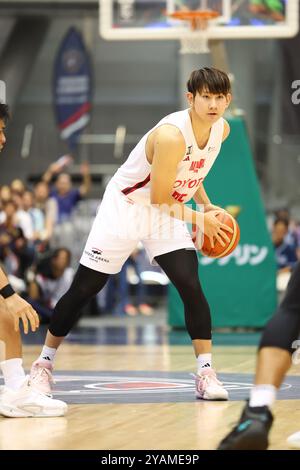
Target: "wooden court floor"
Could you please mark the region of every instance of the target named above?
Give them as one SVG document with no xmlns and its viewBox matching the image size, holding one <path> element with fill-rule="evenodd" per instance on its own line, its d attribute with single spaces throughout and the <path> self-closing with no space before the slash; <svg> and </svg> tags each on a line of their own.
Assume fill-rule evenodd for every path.
<svg viewBox="0 0 300 470">
<path fill-rule="evenodd" d="M 67 416 L 62 418 L 49 418 L 11 419 L 0 417 L 0 446 L 1 450 L 22 449 L 67 449 L 125 450 L 130 449 L 191 450 L 214 449 L 220 440 L 236 420 L 242 407 L 242 401 L 216 402 L 194 401 L 184 403 L 143 403 L 70 404 Z M 149 345 L 107 346 L 95 345 L 63 344 L 57 356 L 56 370 L 112 371 L 117 373 L 122 370 L 143 371 L 160 371 L 193 372 L 195 365 L 191 347 L 187 346 Z M 278 400 L 274 410 L 276 419 L 271 435 L 271 449 L 288 449 L 286 438 L 289 434 L 300 430 L 300 396 L 298 400 Z M 214 351 L 214 367 L 220 372 L 253 373 L 255 361 L 255 346 L 215 346 Z M 29 367 L 40 351 L 40 346 L 30 345 L 24 347 L 25 367 Z M 291 371 L 291 375 L 300 375 L 299 367 L 294 366 Z"/>
</svg>

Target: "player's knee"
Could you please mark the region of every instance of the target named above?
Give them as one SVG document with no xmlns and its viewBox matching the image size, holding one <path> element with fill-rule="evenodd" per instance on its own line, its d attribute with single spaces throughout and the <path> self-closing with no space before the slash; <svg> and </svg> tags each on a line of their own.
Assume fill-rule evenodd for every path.
<svg viewBox="0 0 300 470">
<path fill-rule="evenodd" d="M 109 275 L 104 273 L 98 272 L 84 266 L 80 265 L 75 276 L 70 288 L 67 293 L 69 295 L 80 300 L 82 299 L 84 300 L 89 298 L 95 295 L 103 288 L 106 283 L 108 279 Z"/>
<path fill-rule="evenodd" d="M 300 321 L 299 310 L 297 315 L 295 315 L 294 307 L 288 309 L 281 306 L 278 310 L 276 314 L 270 319 L 265 328 L 260 342 L 259 349 L 266 347 L 274 347 L 278 348 L 283 349 L 291 353 L 293 352 L 293 344 L 299 335 Z"/>
<path fill-rule="evenodd" d="M 51 323 L 49 327 L 49 331 L 51 334 L 52 335 L 59 338 L 66 337 L 70 331 L 71 327 L 69 324 L 61 324 Z"/>
<path fill-rule="evenodd" d="M 201 288 L 200 283 L 198 277 L 190 276 L 186 277 L 185 275 L 178 280 L 177 285 L 179 288 L 181 292 L 186 293 L 187 296 L 193 295 L 203 291 L 201 291 Z"/>
</svg>

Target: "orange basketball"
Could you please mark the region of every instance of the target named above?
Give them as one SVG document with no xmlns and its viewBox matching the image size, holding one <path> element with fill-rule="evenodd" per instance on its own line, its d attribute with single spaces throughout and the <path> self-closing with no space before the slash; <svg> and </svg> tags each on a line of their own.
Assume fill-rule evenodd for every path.
<svg viewBox="0 0 300 470">
<path fill-rule="evenodd" d="M 226 211 L 221 211 L 216 217 L 224 224 L 228 226 L 233 229 L 233 233 L 225 232 L 230 240 L 229 243 L 225 241 L 225 246 L 222 246 L 218 241 L 214 241 L 214 246 L 212 249 L 209 238 L 204 234 L 203 240 L 203 244 L 201 250 L 202 254 L 209 257 L 218 258 L 224 257 L 231 254 L 238 244 L 240 239 L 240 231 L 239 226 L 236 220 Z"/>
</svg>

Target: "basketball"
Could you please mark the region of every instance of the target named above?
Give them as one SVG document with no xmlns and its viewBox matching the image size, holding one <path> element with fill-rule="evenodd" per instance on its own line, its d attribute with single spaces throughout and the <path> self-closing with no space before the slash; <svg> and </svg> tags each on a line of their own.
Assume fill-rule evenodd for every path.
<svg viewBox="0 0 300 470">
<path fill-rule="evenodd" d="M 240 231 L 239 226 L 236 220 L 226 211 L 221 211 L 216 217 L 224 224 L 228 226 L 233 229 L 233 233 L 227 232 L 226 233 L 230 240 L 229 243 L 225 241 L 225 246 L 223 246 L 217 241 L 215 241 L 214 247 L 211 247 L 210 241 L 208 237 L 204 234 L 203 240 L 203 244 L 201 249 L 201 253 L 206 256 L 215 258 L 219 258 L 224 257 L 232 253 L 238 244 L 240 239 Z"/>
</svg>

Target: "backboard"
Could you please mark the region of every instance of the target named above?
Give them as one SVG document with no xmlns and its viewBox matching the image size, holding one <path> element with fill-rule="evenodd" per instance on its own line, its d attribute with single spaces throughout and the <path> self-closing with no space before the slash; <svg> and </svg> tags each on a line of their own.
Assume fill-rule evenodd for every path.
<svg viewBox="0 0 300 470">
<path fill-rule="evenodd" d="M 298 14 L 299 0 L 294 0 L 100 0 L 100 35 L 106 40 L 162 40 L 179 39 L 196 33 L 191 31 L 189 22 L 171 19 L 167 14 L 183 9 L 187 10 L 208 9 L 218 11 L 219 17 L 211 22 L 207 33 L 208 39 L 222 39 L 275 38 L 292 37 L 297 33 L 299 18 Z"/>
</svg>

